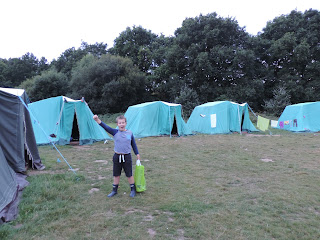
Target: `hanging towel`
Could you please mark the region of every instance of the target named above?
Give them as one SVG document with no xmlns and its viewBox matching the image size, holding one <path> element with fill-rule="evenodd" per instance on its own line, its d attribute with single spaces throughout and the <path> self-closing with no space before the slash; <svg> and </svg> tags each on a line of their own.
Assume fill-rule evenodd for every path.
<svg viewBox="0 0 320 240">
<path fill-rule="evenodd" d="M 266 118 L 264 118 L 260 116 L 258 116 L 257 126 L 260 130 L 265 131 L 268 129 L 270 120 Z"/>
<path fill-rule="evenodd" d="M 271 120 L 271 127 L 273 128 L 277 128 L 278 122 L 279 121 Z"/>
</svg>

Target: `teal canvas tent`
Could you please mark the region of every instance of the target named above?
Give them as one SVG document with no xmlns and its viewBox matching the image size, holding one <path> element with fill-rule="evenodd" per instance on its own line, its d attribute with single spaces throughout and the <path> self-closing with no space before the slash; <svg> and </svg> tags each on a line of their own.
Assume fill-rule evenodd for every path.
<svg viewBox="0 0 320 240">
<path fill-rule="evenodd" d="M 254 126 L 251 121 L 249 117 L 248 104 L 246 103 L 240 104 L 228 101 L 217 101 L 215 102 L 209 102 L 195 107 L 187 123 L 189 129 L 193 132 L 208 134 L 225 134 L 233 132 L 237 132 L 246 131 L 250 132 L 254 131 L 258 131 Z"/>
<path fill-rule="evenodd" d="M 107 140 L 112 138 L 93 120 L 93 114 L 88 105 L 84 100 L 76 100 L 63 96 L 59 96 L 46 99 L 35 102 L 28 105 L 31 113 L 32 113 L 33 127 L 35 134 L 37 144 L 40 145 L 52 143 L 63 145 L 70 144 L 71 140 L 79 141 L 79 145 L 90 144 L 99 141 Z"/>
<path fill-rule="evenodd" d="M 306 103 L 302 103 L 286 106 L 279 119 L 278 118 L 278 123 L 277 128 L 295 132 L 301 132 L 305 131 L 316 132 L 320 131 L 320 102 L 308 102 Z"/>
<path fill-rule="evenodd" d="M 127 128 L 133 132 L 134 136 L 139 138 L 144 137 L 166 135 L 170 135 L 174 134 L 179 136 L 191 134 L 191 133 L 182 117 L 182 109 L 181 104 L 169 103 L 161 101 L 150 102 L 142 103 L 137 105 L 131 106 L 126 110 L 125 116 L 127 120 Z"/>
</svg>

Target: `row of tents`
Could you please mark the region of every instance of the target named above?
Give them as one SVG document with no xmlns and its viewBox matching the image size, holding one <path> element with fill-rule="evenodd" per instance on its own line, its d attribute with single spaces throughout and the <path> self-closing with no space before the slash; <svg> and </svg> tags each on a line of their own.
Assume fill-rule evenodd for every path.
<svg viewBox="0 0 320 240">
<path fill-rule="evenodd" d="M 182 108 L 181 104 L 169 103 L 161 101 L 155 101 L 138 104 L 129 107 L 125 113 L 127 120 L 127 129 L 130 129 L 137 138 L 166 135 L 179 135 L 177 136 L 190 135 L 195 133 L 210 134 L 226 134 L 234 132 L 259 132 L 250 119 L 249 113 L 250 107 L 247 103 L 240 104 L 228 101 L 223 101 L 209 102 L 195 107 L 186 123 L 182 116 Z M 112 139 L 101 127 L 100 128 L 92 118 L 93 114 L 88 105 L 84 100 L 75 100 L 61 96 L 43 100 L 29 104 L 29 109 L 33 118 L 33 127 L 36 139 L 38 145 L 45 144 L 52 142 L 62 145 L 68 144 L 73 140 L 79 140 L 80 145 L 93 143 L 93 142 Z M 286 107 L 278 122 L 277 128 L 292 131 L 320 131 L 319 111 L 320 103 L 316 102 L 291 105 Z"/>
<path fill-rule="evenodd" d="M 184 120 L 182 116 L 182 108 L 181 104 L 169 103 L 161 101 L 153 101 L 131 106 L 126 111 L 125 116 L 127 119 L 127 129 L 131 130 L 136 138 L 165 135 L 190 135 L 196 132 L 208 134 L 223 134 L 232 132 L 251 131 L 257 131 L 249 117 L 248 104 L 239 104 L 227 101 L 208 103 L 198 106 L 194 110 L 187 123 Z M 28 104 L 33 120 L 33 127 L 36 139 L 38 145 L 47 144 L 53 142 L 62 145 L 68 144 L 73 140 L 78 140 L 80 145 L 94 143 L 92 142 L 111 139 L 109 135 L 100 127 L 96 123 L 92 118 L 93 114 L 88 105 L 84 100 L 74 100 L 63 96 L 55 97 Z"/>
<path fill-rule="evenodd" d="M 210 134 L 225 134 L 233 132 L 255 132 L 259 131 L 253 124 L 249 116 L 250 106 L 246 103 L 240 104 L 228 101 L 223 101 L 209 102 L 195 107 L 187 122 L 185 122 L 182 116 L 182 108 L 181 104 L 169 103 L 161 101 L 156 101 L 138 104 L 129 107 L 125 113 L 128 122 L 127 126 L 137 138 L 165 135 L 179 135 L 177 136 L 190 135 L 195 133 Z M 31 119 L 31 123 L 34 133 L 37 145 L 53 143 L 61 145 L 69 144 L 71 140 L 78 140 L 80 145 L 89 144 L 98 141 L 108 140 L 112 139 L 92 118 L 93 114 L 88 105 L 82 97 L 81 101 L 62 96 L 42 100 L 28 104 Z M 320 131 L 320 122 L 317 117 L 318 113 L 317 109 L 320 103 L 316 102 L 314 103 L 306 103 L 287 106 L 279 119 L 277 128 L 293 131 Z"/>
</svg>

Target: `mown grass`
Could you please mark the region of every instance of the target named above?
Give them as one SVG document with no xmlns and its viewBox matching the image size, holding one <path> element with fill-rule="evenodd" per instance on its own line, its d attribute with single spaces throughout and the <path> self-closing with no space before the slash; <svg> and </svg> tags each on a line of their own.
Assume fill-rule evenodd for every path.
<svg viewBox="0 0 320 240">
<path fill-rule="evenodd" d="M 184 137 L 153 137 L 136 139 L 142 157 L 147 183 L 147 191 L 139 194 L 133 200 L 129 196 L 129 185 L 123 173 L 118 195 L 110 199 L 106 197 L 112 187 L 112 169 L 113 141 L 104 144 L 101 142 L 86 146 L 57 146 L 74 170 L 76 174 L 69 170 L 67 165 L 54 149 L 49 146 L 38 147 L 46 169 L 44 173 L 30 171 L 27 180 L 31 183 L 24 191 L 18 218 L 14 221 L 0 227 L 0 239 L 226 239 L 320 239 L 320 164 L 319 155 L 320 151 L 319 134 L 306 133 L 296 134 L 272 129 L 271 132 L 257 134 L 199 135 Z M 62 161 L 57 163 L 57 157 Z"/>
</svg>

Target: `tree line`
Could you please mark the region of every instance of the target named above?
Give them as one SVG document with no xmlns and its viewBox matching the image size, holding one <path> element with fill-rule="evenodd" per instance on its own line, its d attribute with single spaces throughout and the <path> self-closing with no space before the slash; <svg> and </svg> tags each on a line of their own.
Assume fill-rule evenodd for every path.
<svg viewBox="0 0 320 240">
<path fill-rule="evenodd" d="M 101 114 L 123 112 L 131 105 L 149 101 L 160 100 L 170 102 L 181 103 L 187 117 L 194 107 L 202 103 L 223 100 L 227 100 L 241 103 L 246 102 L 256 111 L 279 115 L 286 105 L 317 100 L 320 90 L 320 11 L 310 9 L 304 12 L 294 10 L 286 15 L 282 15 L 267 23 L 264 29 L 255 36 L 250 35 L 234 18 L 223 18 L 214 13 L 185 19 L 180 27 L 175 31 L 174 36 L 157 35 L 141 26 L 127 27 L 114 41 L 112 48 L 107 48 L 107 44 L 101 43 L 89 44 L 83 41 L 79 48 L 69 48 L 50 63 L 43 57 L 39 60 L 32 53 L 28 53 L 20 58 L 0 59 L 0 86 L 5 87 L 18 87 L 26 90 L 31 100 L 35 101 L 55 96 L 64 95 L 77 99 L 84 97 L 94 112 Z"/>
</svg>

